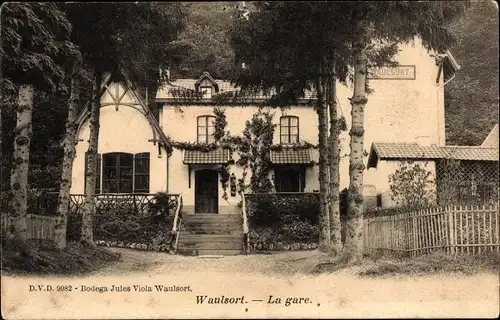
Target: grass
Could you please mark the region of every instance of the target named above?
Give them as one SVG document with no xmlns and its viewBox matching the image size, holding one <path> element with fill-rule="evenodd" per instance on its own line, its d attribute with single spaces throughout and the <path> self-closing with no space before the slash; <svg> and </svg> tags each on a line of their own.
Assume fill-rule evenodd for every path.
<svg viewBox="0 0 500 320">
<path fill-rule="evenodd" d="M 455 256 L 446 254 L 441 252 L 439 252 L 412 258 L 380 257 L 368 257 L 363 261 L 363 265 L 357 274 L 363 277 L 375 277 L 405 275 L 425 275 L 443 273 L 456 273 L 470 275 L 482 272 L 491 272 L 498 273 L 500 269 L 500 255 L 492 253 L 485 253 L 473 256 L 471 255 L 459 255 Z"/>
<path fill-rule="evenodd" d="M 76 243 L 72 243 L 68 244 L 67 248 L 61 251 L 55 248 L 35 245 L 31 245 L 31 255 L 27 256 L 20 253 L 20 251 L 11 246 L 2 243 L 1 261 L 2 273 L 21 275 L 80 275 L 88 273 L 120 260 L 121 255 L 117 253 L 109 251 L 103 248 L 95 247 L 86 247 Z"/>
</svg>

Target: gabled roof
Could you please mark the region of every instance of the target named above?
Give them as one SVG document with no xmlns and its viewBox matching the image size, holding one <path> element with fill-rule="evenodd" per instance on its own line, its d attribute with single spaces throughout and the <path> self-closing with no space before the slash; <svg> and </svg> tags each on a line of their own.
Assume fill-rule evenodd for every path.
<svg viewBox="0 0 500 320">
<path fill-rule="evenodd" d="M 155 118 L 149 108 L 149 107 L 141 95 L 136 89 L 130 81 L 126 80 L 121 83 L 125 82 L 130 92 L 138 101 L 144 115 L 150 124 L 155 134 L 159 136 L 158 142 L 163 145 L 169 154 L 171 153 L 173 149 L 171 144 L 169 140 L 165 135 L 163 131 Z M 77 119 L 78 131 L 82 128 L 81 127 L 85 121 L 90 115 L 89 110 L 89 105 L 92 100 L 88 100 L 83 109 L 80 113 Z M 108 73 L 103 75 L 103 79 L 101 87 L 100 97 L 105 93 L 106 89 L 113 81 L 113 75 Z"/>
<path fill-rule="evenodd" d="M 498 123 L 497 123 L 490 132 L 481 145 L 481 146 L 486 147 L 498 148 L 499 146 L 499 127 Z"/>
<path fill-rule="evenodd" d="M 219 91 L 219 87 L 217 82 L 213 79 L 209 73 L 210 72 L 204 72 L 200 77 L 195 83 L 194 85 L 196 90 L 198 90 L 200 85 L 202 82 L 202 81 L 206 79 L 210 81 L 214 87 L 216 92 L 217 92 Z"/>
<path fill-rule="evenodd" d="M 483 161 L 499 161 L 499 152 L 498 148 L 494 148 L 477 146 L 448 146 L 441 149 L 445 150 L 447 158 L 451 159 L 460 160 Z"/>
<path fill-rule="evenodd" d="M 439 80 L 442 71 L 444 75 L 444 80 L 445 82 L 453 78 L 453 77 L 461 68 L 457 61 L 452 54 L 450 50 L 446 50 L 444 53 L 437 55 L 440 59 L 440 69 L 438 73 L 437 83 Z"/>
<path fill-rule="evenodd" d="M 203 79 L 208 79 L 214 83 L 217 93 L 212 95 L 213 99 L 219 96 L 228 95 L 228 97 L 237 97 L 237 101 L 254 102 L 261 102 L 272 97 L 275 94 L 275 90 L 269 90 L 268 94 L 262 91 L 252 92 L 247 92 L 243 95 L 239 95 L 242 93 L 241 89 L 227 80 L 217 79 L 213 79 L 208 72 L 204 72 L 200 78 L 196 79 L 179 79 L 173 80 L 169 83 L 165 84 L 158 89 L 156 97 L 156 101 L 161 102 L 173 102 L 177 99 L 179 99 L 176 95 L 178 90 L 197 91 L 199 85 Z M 306 92 L 302 100 L 310 100 L 316 98 L 315 91 L 311 90 Z M 205 104 L 207 99 L 201 99 Z"/>
<path fill-rule="evenodd" d="M 436 145 L 426 146 L 421 146 L 416 143 L 374 143 L 372 145 L 368 160 L 368 168 L 377 166 L 379 160 L 423 160 L 446 159 L 477 161 L 499 161 L 499 156 L 498 148 L 492 148 L 476 146 L 455 146 L 437 147 Z"/>
</svg>

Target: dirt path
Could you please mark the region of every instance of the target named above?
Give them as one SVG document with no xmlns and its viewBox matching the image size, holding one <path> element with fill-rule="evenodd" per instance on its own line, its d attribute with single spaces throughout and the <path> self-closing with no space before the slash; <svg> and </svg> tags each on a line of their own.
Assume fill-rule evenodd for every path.
<svg viewBox="0 0 500 320">
<path fill-rule="evenodd" d="M 162 252 L 149 252 L 116 248 L 110 248 L 111 251 L 118 252 L 122 255 L 122 259 L 118 264 L 110 266 L 95 272 L 94 275 L 112 275 L 126 274 L 130 272 L 148 272 L 160 274 L 166 271 L 171 272 L 203 272 L 208 270 L 217 272 L 222 274 L 233 273 L 280 275 L 292 275 L 298 273 L 302 274 L 307 273 L 316 265 L 316 261 L 323 259 L 325 255 L 316 251 L 298 251 L 269 254 L 227 256 L 207 256 L 196 257 L 173 255 Z"/>
<path fill-rule="evenodd" d="M 414 277 L 405 276 L 376 278 L 363 278 L 356 276 L 357 268 L 342 269 L 331 274 L 307 275 L 303 272 L 312 269 L 311 260 L 321 259 L 322 255 L 316 252 L 289 252 L 270 255 L 255 255 L 214 258 L 188 257 L 123 249 L 111 249 L 122 254 L 122 261 L 86 277 L 72 278 L 24 278 L 2 277 L 2 309 L 6 318 L 48 318 L 52 319 L 71 318 L 223 318 L 312 317 L 316 318 L 375 317 L 497 317 L 499 308 L 499 280 L 496 274 L 456 275 L 438 275 Z M 244 304 L 199 304 L 197 296 L 244 298 Z M 30 285 L 50 285 L 55 289 L 59 285 L 70 285 L 76 289 L 71 292 L 29 292 Z M 158 285 L 182 287 L 189 290 L 183 292 L 157 291 Z M 82 292 L 82 286 L 100 288 L 101 291 Z M 114 285 L 131 291 L 111 292 L 110 288 Z M 140 287 L 145 291 L 136 291 Z"/>
</svg>

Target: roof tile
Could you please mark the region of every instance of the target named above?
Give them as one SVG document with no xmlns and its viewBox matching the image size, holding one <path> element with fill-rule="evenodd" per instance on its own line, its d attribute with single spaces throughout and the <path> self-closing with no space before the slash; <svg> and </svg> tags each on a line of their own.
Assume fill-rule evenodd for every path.
<svg viewBox="0 0 500 320">
<path fill-rule="evenodd" d="M 184 164 L 219 164 L 228 163 L 230 157 L 229 150 L 227 149 L 218 148 L 218 149 L 213 150 L 205 152 L 196 150 L 185 150 L 184 154 L 184 158 L 183 160 Z"/>
<path fill-rule="evenodd" d="M 274 164 L 307 164 L 311 163 L 311 157 L 309 149 L 300 149 L 296 150 L 292 149 L 284 149 L 280 150 L 271 150 L 270 153 L 271 162 Z"/>
<path fill-rule="evenodd" d="M 373 143 L 371 152 L 368 161 L 369 167 L 376 167 L 377 160 L 388 159 L 452 159 L 459 160 L 482 161 L 499 161 L 499 149 L 477 146 L 453 146 L 439 147 L 435 145 L 427 146 L 421 146 L 416 143 Z"/>
</svg>

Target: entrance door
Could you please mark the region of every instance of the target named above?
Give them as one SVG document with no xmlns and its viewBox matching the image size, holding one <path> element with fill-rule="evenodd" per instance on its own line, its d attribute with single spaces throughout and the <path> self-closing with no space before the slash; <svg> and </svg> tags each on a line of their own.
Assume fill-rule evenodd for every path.
<svg viewBox="0 0 500 320">
<path fill-rule="evenodd" d="M 195 173 L 195 213 L 218 213 L 218 171 L 212 170 L 196 170 Z"/>
</svg>

